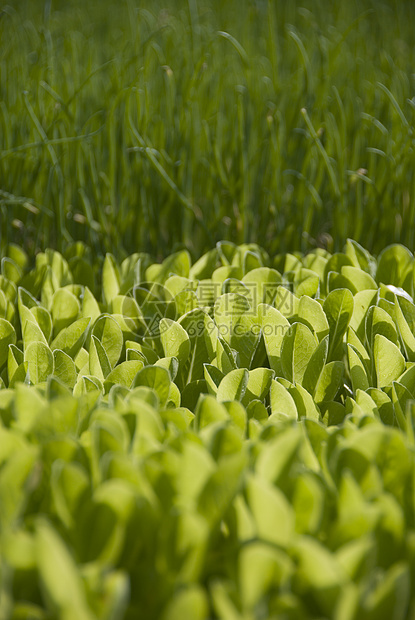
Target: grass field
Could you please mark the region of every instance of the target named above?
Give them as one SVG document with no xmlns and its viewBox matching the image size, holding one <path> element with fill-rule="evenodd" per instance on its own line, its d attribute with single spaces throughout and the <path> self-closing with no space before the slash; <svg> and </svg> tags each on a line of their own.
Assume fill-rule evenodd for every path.
<svg viewBox="0 0 415 620">
<path fill-rule="evenodd" d="M 414 175 L 414 6 L 412 2 L 352 2 L 348 3 L 247 1 L 132 2 L 20 1 L 3 6 L 0 22 L 2 46 L 0 61 L 0 220 L 2 248 L 11 240 L 24 244 L 31 252 L 49 245 L 63 250 L 72 239 L 83 239 L 97 251 L 113 250 L 121 257 L 140 248 L 162 256 L 184 245 L 197 257 L 221 238 L 239 242 L 259 241 L 271 252 L 311 248 L 319 245 L 338 250 L 349 236 L 375 252 L 394 240 L 413 248 L 415 228 Z"/>
</svg>

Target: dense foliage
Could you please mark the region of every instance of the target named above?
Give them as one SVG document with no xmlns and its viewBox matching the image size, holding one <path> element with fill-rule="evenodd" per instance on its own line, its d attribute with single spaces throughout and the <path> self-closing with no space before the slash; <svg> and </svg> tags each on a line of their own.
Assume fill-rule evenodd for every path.
<svg viewBox="0 0 415 620">
<path fill-rule="evenodd" d="M 322 2 L 318 0 L 279 2 L 271 0 L 153 0 L 144 2 L 99 0 L 21 0 L 4 5 L 0 14 L 0 222 L 2 251 L 10 240 L 24 245 L 32 253 L 50 246 L 63 251 L 71 240 L 85 240 L 94 251 L 111 251 L 123 256 L 141 250 L 166 254 L 186 246 L 196 257 L 224 237 L 238 243 L 258 241 L 270 252 L 306 250 L 319 245 L 338 251 L 349 236 L 376 253 L 396 240 L 414 248 L 414 59 L 413 31 L 415 4 L 411 1 Z"/>
<path fill-rule="evenodd" d="M 0 8 L 0 610 L 0 620 L 413 620 L 415 616 L 415 193 L 414 3 L 366 0 L 355 2 L 244 0 L 121 0 L 18 0 Z"/>
<path fill-rule="evenodd" d="M 170 255 L 159 265 L 143 253 L 131 255 L 120 264 L 108 253 L 100 269 L 90 259 L 89 249 L 78 242 L 63 255 L 51 250 L 38 254 L 33 265 L 20 247 L 11 244 L 1 262 L 0 291 L 0 619 L 120 619 L 265 620 L 276 619 L 403 620 L 415 614 L 415 353 L 414 256 L 403 245 L 392 245 L 376 259 L 354 241 L 348 241 L 343 253 L 332 254 L 320 249 L 307 254 L 269 255 L 257 245 L 219 244 L 193 264 L 186 250 Z"/>
</svg>

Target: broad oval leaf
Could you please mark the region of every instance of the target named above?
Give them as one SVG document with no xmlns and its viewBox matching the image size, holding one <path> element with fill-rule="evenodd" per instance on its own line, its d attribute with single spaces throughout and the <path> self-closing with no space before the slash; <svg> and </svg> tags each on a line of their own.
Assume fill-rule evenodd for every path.
<svg viewBox="0 0 415 620">
<path fill-rule="evenodd" d="M 226 375 L 225 376 L 220 383 L 217 392 L 217 398 L 218 402 L 237 400 L 242 400 L 244 396 L 248 384 L 249 376 L 249 372 L 245 369 L 239 369 L 233 370 Z"/>
<path fill-rule="evenodd" d="M 302 384 L 305 371 L 310 358 L 317 347 L 317 342 L 310 329 L 301 323 L 294 323 L 290 328 L 284 337 L 281 348 L 281 361 L 284 377 L 291 382 Z"/>
<path fill-rule="evenodd" d="M 191 347 L 189 335 L 181 325 L 175 321 L 163 317 L 160 321 L 160 336 L 165 356 L 168 357 L 175 357 L 182 363 L 186 362 L 189 356 Z"/>
<path fill-rule="evenodd" d="M 160 406 L 164 407 L 167 402 L 170 390 L 170 376 L 168 371 L 164 368 L 153 366 L 146 366 L 137 373 L 133 382 L 133 387 L 144 386 L 154 389 L 159 398 Z"/>
<path fill-rule="evenodd" d="M 54 361 L 52 352 L 47 345 L 42 342 L 33 342 L 25 349 L 24 360 L 28 365 L 28 370 L 31 383 L 35 385 L 46 381 L 47 377 L 53 373 L 54 365 Z"/>
<path fill-rule="evenodd" d="M 73 389 L 77 379 L 77 373 L 75 364 L 70 356 L 65 353 L 62 350 L 56 349 L 53 351 L 54 365 L 54 375 L 60 379 L 64 384 Z"/>
<path fill-rule="evenodd" d="M 0 318 L 0 368 L 6 364 L 8 355 L 8 349 L 9 345 L 14 345 L 16 342 L 16 334 L 14 328 L 10 322 L 5 319 Z"/>
<path fill-rule="evenodd" d="M 328 360 L 331 361 L 336 358 L 342 357 L 342 346 L 343 336 L 348 326 L 353 313 L 354 303 L 352 293 L 347 289 L 336 289 L 329 294 L 323 304 L 323 308 L 326 315 L 329 326 L 330 348 L 329 346 Z"/>
<path fill-rule="evenodd" d="M 104 349 L 112 368 L 114 368 L 120 357 L 123 345 L 123 337 L 121 329 L 115 319 L 109 315 L 101 315 L 95 323 L 92 329 L 92 334 L 98 338 Z"/>
<path fill-rule="evenodd" d="M 80 318 L 68 327 L 63 329 L 53 341 L 51 346 L 51 350 L 60 349 L 69 355 L 73 359 L 81 349 L 87 337 L 87 332 L 90 322 L 90 318 Z"/>
<path fill-rule="evenodd" d="M 377 379 L 377 387 L 381 388 L 391 384 L 394 381 L 402 374 L 405 368 L 405 360 L 398 347 L 384 336 L 376 333 L 374 340 L 374 348 L 373 353 Z"/>
</svg>

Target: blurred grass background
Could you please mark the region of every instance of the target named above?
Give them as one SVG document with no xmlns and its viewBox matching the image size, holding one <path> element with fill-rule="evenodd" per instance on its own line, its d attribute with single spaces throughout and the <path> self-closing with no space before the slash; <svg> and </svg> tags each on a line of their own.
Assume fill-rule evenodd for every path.
<svg viewBox="0 0 415 620">
<path fill-rule="evenodd" d="M 397 240 L 414 249 L 415 227 L 415 80 L 415 2 L 362 0 L 358 2 L 243 0 L 138 1 L 134 0 L 20 0 L 1 7 L 0 31 L 0 252 L 10 240 L 24 245 L 30 253 L 50 245 L 61 250 L 73 240 L 83 240 L 97 253 L 111 250 L 119 256 L 141 250 L 160 256 L 185 245 L 198 256 L 220 238 L 238 242 L 258 242 L 270 252 L 304 250 L 321 245 L 331 250 L 340 248 L 348 236 L 375 252 Z"/>
</svg>

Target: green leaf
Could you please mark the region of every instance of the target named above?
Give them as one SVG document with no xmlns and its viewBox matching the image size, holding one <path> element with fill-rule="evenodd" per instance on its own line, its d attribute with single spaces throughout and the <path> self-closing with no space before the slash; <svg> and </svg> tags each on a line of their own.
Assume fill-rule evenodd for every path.
<svg viewBox="0 0 415 620">
<path fill-rule="evenodd" d="M 378 266 L 376 276 L 377 282 L 381 282 L 388 285 L 390 284 L 398 287 L 402 287 L 405 279 L 412 267 L 413 263 L 413 257 L 410 251 L 400 244 L 393 244 L 384 249 L 380 254 L 378 258 Z"/>
<path fill-rule="evenodd" d="M 7 318 L 7 314 L 10 302 L 7 299 L 3 291 L 0 288 L 0 318 Z"/>
<path fill-rule="evenodd" d="M 398 347 L 384 336 L 376 333 L 374 340 L 374 347 L 373 351 L 375 368 L 376 369 L 377 387 L 381 388 L 391 384 L 395 380 L 402 374 L 405 368 L 405 360 Z"/>
<path fill-rule="evenodd" d="M 333 401 L 342 384 L 344 372 L 344 366 L 343 362 L 337 361 L 327 363 L 324 367 L 317 384 L 314 395 L 314 399 L 317 404 L 327 401 Z"/>
<path fill-rule="evenodd" d="M 247 421 L 247 412 L 245 408 L 239 401 L 234 400 L 232 401 L 226 401 L 223 403 L 228 412 L 231 419 L 234 425 L 240 429 L 244 433 L 245 433 Z"/>
<path fill-rule="evenodd" d="M 64 328 L 72 324 L 78 317 L 80 310 L 80 305 L 76 297 L 68 290 L 63 288 L 58 290 L 53 294 L 52 305 L 52 309 L 51 309 L 55 335 L 59 333 Z"/>
<path fill-rule="evenodd" d="M 391 394 L 395 412 L 395 416 L 399 427 L 404 430 L 406 430 L 407 423 L 406 418 L 407 403 L 413 401 L 413 397 L 407 388 L 395 380 L 392 385 L 392 394 Z"/>
<path fill-rule="evenodd" d="M 295 487 L 292 504 L 295 512 L 295 530 L 301 534 L 318 535 L 324 518 L 325 498 L 325 490 L 320 480 L 309 472 L 306 472 L 302 475 L 297 477 L 295 483 Z"/>
<path fill-rule="evenodd" d="M 12 376 L 9 376 L 9 388 L 14 388 L 17 383 L 21 383 L 30 384 L 30 377 L 28 367 L 28 362 L 21 362 L 15 370 Z"/>
<path fill-rule="evenodd" d="M 28 262 L 28 258 L 27 254 L 24 249 L 17 245 L 13 243 L 9 243 L 7 247 L 6 255 L 14 261 L 20 268 L 24 270 L 27 266 Z"/>
<path fill-rule="evenodd" d="M 125 344 L 126 349 L 131 348 L 137 350 L 141 355 L 144 360 L 148 364 L 152 364 L 157 361 L 158 357 L 154 350 L 144 344 L 138 343 L 133 341 L 127 340 Z"/>
<path fill-rule="evenodd" d="M 249 250 L 244 253 L 243 260 L 243 271 L 245 274 L 252 271 L 256 269 L 262 268 L 263 262 L 260 254 L 254 251 Z"/>
<path fill-rule="evenodd" d="M 247 458 L 245 452 L 239 452 L 222 458 L 218 464 L 216 471 L 213 472 L 207 481 L 198 499 L 198 512 L 205 517 L 211 526 L 216 525 L 220 522 L 228 511 L 234 499 L 240 488 L 242 476 L 247 463 Z"/>
<path fill-rule="evenodd" d="M 188 278 L 190 271 L 191 261 L 189 253 L 185 250 L 171 254 L 165 259 L 161 265 L 151 265 L 146 271 L 145 277 L 147 281 L 161 283 L 163 284 L 172 274 Z"/>
<path fill-rule="evenodd" d="M 43 333 L 47 342 L 49 343 L 51 339 L 53 326 L 52 323 L 52 317 L 48 310 L 39 305 L 35 307 L 31 308 L 31 313 L 34 317 L 36 321 Z"/>
<path fill-rule="evenodd" d="M 346 265 L 341 268 L 341 274 L 347 278 L 352 283 L 358 293 L 359 292 L 369 290 L 377 290 L 378 287 L 374 279 L 367 273 L 359 268 L 351 266 Z"/>
<path fill-rule="evenodd" d="M 229 420 L 229 415 L 223 404 L 219 402 L 211 395 L 203 395 L 199 398 L 195 413 L 195 423 L 196 429 L 200 430 L 208 425 Z"/>
<path fill-rule="evenodd" d="M 369 382 L 365 367 L 357 351 L 352 345 L 348 344 L 347 347 L 349 368 L 353 391 L 356 392 L 357 389 L 365 390 L 369 388 Z"/>
<path fill-rule="evenodd" d="M 175 381 L 179 368 L 179 363 L 177 357 L 165 357 L 157 360 L 154 364 L 155 366 L 159 366 L 168 370 L 170 377 L 171 381 Z"/>
<path fill-rule="evenodd" d="M 134 348 L 126 348 L 126 360 L 129 361 L 138 360 L 143 361 L 144 365 L 148 365 L 148 361 L 142 352 Z"/>
<path fill-rule="evenodd" d="M 14 283 L 0 275 L 0 288 L 4 293 L 6 297 L 10 302 L 14 303 L 16 299 L 17 289 L 16 285 Z"/>
<path fill-rule="evenodd" d="M 280 383 L 272 379 L 270 390 L 270 400 L 272 416 L 271 415 L 270 421 L 274 419 L 281 419 L 288 418 L 297 419 L 297 408 L 294 400 L 287 389 Z"/>
<path fill-rule="evenodd" d="M 301 323 L 294 323 L 287 332 L 283 340 L 281 348 L 281 361 L 284 377 L 291 382 L 302 384 L 305 371 L 310 358 L 317 347 L 317 342 L 311 331 L 306 326 Z"/>
<path fill-rule="evenodd" d="M 216 367 L 210 364 L 204 364 L 204 377 L 206 381 L 210 394 L 216 395 L 220 383 L 225 375 Z"/>
<path fill-rule="evenodd" d="M 82 305 L 82 314 L 81 312 L 83 318 L 89 318 L 93 323 L 100 316 L 101 312 L 99 305 L 91 291 L 88 287 L 85 287 L 83 296 Z"/>
<path fill-rule="evenodd" d="M 354 266 L 359 268 L 373 276 L 375 275 L 376 267 L 376 262 L 375 260 L 366 249 L 363 248 L 360 244 L 355 241 L 351 239 L 347 239 L 345 251 L 346 256 L 351 260 Z"/>
<path fill-rule="evenodd" d="M 295 320 L 298 314 L 299 300 L 297 296 L 293 294 L 290 290 L 284 286 L 278 286 L 276 292 L 275 297 L 272 304 L 280 313 L 288 319 Z"/>
<path fill-rule="evenodd" d="M 303 445 L 304 438 L 298 425 L 292 426 L 290 425 L 264 444 L 257 460 L 255 468 L 259 476 L 267 480 L 275 485 L 280 486 L 290 473 L 292 467 L 296 459 L 301 446 Z"/>
<path fill-rule="evenodd" d="M 216 356 L 212 363 L 212 364 L 217 366 L 222 373 L 226 374 L 233 370 L 237 368 L 234 353 L 226 341 L 218 337 L 216 345 Z"/>
<path fill-rule="evenodd" d="M 26 571 L 36 569 L 34 536 L 23 529 L 15 529 L 13 532 L 9 532 L 3 543 L 3 547 L 2 552 L 4 560 L 14 569 Z"/>
<path fill-rule="evenodd" d="M 253 357 L 259 342 L 259 329 L 255 329 L 257 322 L 257 314 L 250 305 L 248 300 L 243 295 L 232 293 L 219 296 L 215 303 L 214 310 L 215 321 L 220 334 L 228 345 L 238 351 L 239 359 L 239 366 L 249 368 Z"/>
<path fill-rule="evenodd" d="M 203 254 L 190 268 L 189 277 L 192 279 L 200 279 L 209 278 L 215 269 L 217 265 L 218 257 L 218 253 L 216 248 L 215 248 Z"/>
<path fill-rule="evenodd" d="M 178 387 L 175 383 L 171 382 L 167 404 L 168 409 L 170 407 L 179 408 L 181 405 L 181 393 Z M 176 358 L 171 358 L 174 359 Z"/>
<path fill-rule="evenodd" d="M 17 347 L 13 344 L 10 344 L 8 348 L 7 368 L 9 380 L 12 378 L 19 365 L 24 361 L 24 356 L 22 351 Z"/>
<path fill-rule="evenodd" d="M 0 368 L 6 364 L 8 356 L 8 349 L 9 345 L 16 343 L 16 334 L 14 329 L 11 323 L 4 319 L 0 319 Z"/>
<path fill-rule="evenodd" d="M 349 327 L 347 333 L 346 342 L 354 347 L 364 365 L 366 372 L 368 375 L 369 381 L 372 374 L 372 360 L 367 350 L 360 339 L 353 330 L 353 329 Z"/>
<path fill-rule="evenodd" d="M 101 315 L 95 323 L 92 329 L 92 335 L 96 336 L 102 345 L 108 358 L 111 368 L 114 368 L 120 357 L 123 345 L 123 337 L 121 329 L 115 319 L 109 315 Z"/>
<path fill-rule="evenodd" d="M 78 463 L 74 462 L 68 462 L 58 459 L 53 462 L 51 470 L 50 484 L 53 501 L 59 518 L 68 529 L 74 526 L 75 522 L 75 516 L 85 493 L 88 489 L 89 485 L 89 479 L 87 474 L 83 467 Z"/>
<path fill-rule="evenodd" d="M 75 617 L 81 620 L 93 620 L 93 615 L 89 609 L 82 581 L 76 564 L 67 547 L 51 525 L 45 519 L 38 517 L 36 524 L 35 540 L 36 546 L 36 556 L 40 578 L 43 586 L 55 610 L 63 614 L 65 618 Z"/>
<path fill-rule="evenodd" d="M 82 395 L 88 394 L 90 392 L 103 392 L 104 390 L 102 382 L 98 378 L 93 376 L 84 375 L 79 377 L 73 391 L 74 396 L 78 397 Z"/>
<path fill-rule="evenodd" d="M 71 357 L 62 351 L 62 350 L 56 349 L 53 351 L 54 367 L 54 375 L 60 379 L 64 384 L 73 389 L 77 379 L 77 374 L 76 367 Z"/>
<path fill-rule="evenodd" d="M 47 345 L 41 342 L 33 342 L 25 349 L 24 360 L 28 365 L 28 370 L 31 383 L 35 385 L 47 380 L 47 377 L 53 373 L 54 365 L 54 361 L 52 352 Z"/>
<path fill-rule="evenodd" d="M 218 388 L 217 395 L 218 402 L 237 400 L 241 401 L 243 399 L 248 383 L 249 377 L 249 373 L 246 369 L 242 368 L 241 369 L 237 369 L 230 372 L 222 379 Z"/>
<path fill-rule="evenodd" d="M 329 334 L 329 327 L 325 313 L 320 303 L 314 299 L 305 295 L 300 298 L 298 309 L 298 321 L 304 324 L 317 335 L 319 341 Z"/>
<path fill-rule="evenodd" d="M 223 285 L 225 281 L 231 279 L 240 281 L 242 277 L 242 271 L 239 266 L 231 265 L 223 265 L 225 266 L 218 267 L 212 274 L 211 278 L 212 282 Z"/>
<path fill-rule="evenodd" d="M 113 385 L 121 385 L 130 388 L 136 375 L 144 366 L 143 361 L 125 361 L 114 368 L 108 375 L 104 383 L 105 392 L 107 393 Z"/>
<path fill-rule="evenodd" d="M 239 579 L 242 602 L 244 609 L 249 610 L 254 610 L 256 606 L 261 604 L 267 598 L 267 593 L 275 587 L 283 589 L 288 582 L 289 578 L 294 571 L 294 567 L 292 562 L 288 555 L 281 550 L 260 541 L 254 541 L 242 547 L 239 557 Z M 224 618 L 234 618 L 227 614 L 220 617 Z"/>
<path fill-rule="evenodd" d="M 363 612 L 367 618 L 392 618 L 395 620 L 405 620 L 408 616 L 408 611 L 411 598 L 411 577 L 409 567 L 406 562 L 400 561 L 395 564 L 383 575 L 381 580 L 374 583 L 372 587 L 366 594 L 363 600 Z"/>
<path fill-rule="evenodd" d="M 369 388 L 367 392 L 376 404 L 381 419 L 384 424 L 393 425 L 395 417 L 395 412 L 393 404 L 391 400 L 387 394 L 382 390 L 375 388 Z"/>
<path fill-rule="evenodd" d="M 0 503 L 1 507 L 0 516 L 0 523 L 2 532 L 8 532 L 15 527 L 24 511 L 25 505 L 27 501 L 27 485 L 30 484 L 31 473 L 38 460 L 38 450 L 34 445 L 30 446 L 25 443 L 19 446 L 10 436 L 11 442 L 8 441 L 9 437 L 1 432 L 2 448 L 3 455 L 7 448 L 10 452 L 2 465 L 0 472 Z M 6 441 L 9 445 L 5 446 Z"/>
<path fill-rule="evenodd" d="M 74 359 L 75 357 L 82 347 L 86 339 L 88 329 L 90 322 L 90 318 L 83 318 L 79 319 L 69 326 L 61 331 L 53 341 L 51 346 L 51 350 L 60 349 Z"/>
<path fill-rule="evenodd" d="M 243 617 L 241 613 L 238 609 L 234 601 L 233 590 L 233 584 L 216 579 L 211 582 L 210 591 L 212 598 L 212 604 L 217 617 L 222 619 L 231 620 L 243 620 Z"/>
<path fill-rule="evenodd" d="M 177 407 L 173 409 L 166 409 L 161 411 L 160 415 L 166 427 L 170 424 L 173 424 L 175 428 L 183 432 L 187 430 L 194 419 L 194 414 L 188 409 L 184 407 Z"/>
<path fill-rule="evenodd" d="M 297 409 L 298 414 L 298 418 L 308 418 L 319 421 L 321 416 L 319 410 L 314 401 L 312 396 L 299 383 L 288 388 L 288 390 L 294 401 Z"/>
<path fill-rule="evenodd" d="M 266 368 L 256 368 L 256 369 L 249 371 L 249 376 L 245 394 L 242 400 L 242 402 L 246 407 L 251 400 L 256 399 L 263 401 L 266 397 L 270 389 L 272 380 L 275 374 L 273 370 Z"/>
<path fill-rule="evenodd" d="M 186 331 L 190 339 L 190 355 L 184 369 L 184 376 L 187 377 L 187 382 L 202 378 L 204 364 L 212 362 L 216 354 L 218 331 L 212 319 L 204 312 L 200 309 L 196 309 L 186 313 L 179 319 L 179 323 Z"/>
<path fill-rule="evenodd" d="M 112 254 L 106 253 L 102 271 L 102 287 L 104 300 L 108 307 L 111 302 L 120 292 L 120 275 L 119 268 Z"/>
<path fill-rule="evenodd" d="M 294 548 L 294 553 L 295 559 L 298 564 L 298 577 L 305 590 L 311 590 L 313 597 L 318 603 L 326 617 L 332 616 L 333 608 L 338 596 L 348 581 L 347 576 L 333 554 L 318 541 L 310 537 L 300 537 Z M 315 570 L 317 565 L 320 570 Z"/>
<path fill-rule="evenodd" d="M 294 532 L 294 513 L 292 508 L 282 491 L 266 480 L 256 475 L 249 475 L 246 487 L 246 491 L 249 507 L 253 515 L 257 530 L 257 536 L 261 539 L 277 545 L 281 547 L 286 547 L 290 545 Z"/>
<path fill-rule="evenodd" d="M 407 358 L 411 361 L 415 362 L 415 305 L 401 296 L 394 295 L 395 302 L 394 307 L 394 315 L 399 335 Z"/>
<path fill-rule="evenodd" d="M 324 274 L 326 281 L 331 271 L 332 272 L 340 273 L 341 268 L 346 265 L 353 266 L 353 262 L 349 256 L 343 253 L 335 253 L 331 255 L 325 266 L 325 274 Z"/>
<path fill-rule="evenodd" d="M 378 292 L 371 290 L 365 290 L 357 293 L 354 297 L 354 304 L 352 316 L 350 320 L 350 325 L 363 343 L 365 336 L 366 316 L 370 307 L 377 304 Z"/>
<path fill-rule="evenodd" d="M 159 397 L 160 407 L 164 407 L 166 404 L 169 396 L 170 388 L 170 376 L 168 371 L 164 368 L 153 366 L 144 366 L 136 375 L 132 387 L 145 386 L 152 388 Z"/>
<path fill-rule="evenodd" d="M 54 375 L 50 375 L 47 379 L 46 384 L 46 395 L 49 401 L 52 401 L 71 394 L 71 388 L 67 385 L 62 382 L 59 378 Z"/>
<path fill-rule="evenodd" d="M 162 318 L 160 322 L 160 336 L 165 356 L 168 357 L 176 357 L 182 365 L 188 359 L 190 352 L 190 339 L 188 334 L 184 328 L 178 323 L 170 319 Z"/>
<path fill-rule="evenodd" d="M 72 276 L 66 259 L 57 251 L 47 248 L 44 254 L 41 253 L 36 256 L 36 267 L 39 267 L 43 262 L 50 267 L 50 271 L 53 276 L 54 280 L 57 284 L 57 288 L 68 285 L 72 283 Z"/>
<path fill-rule="evenodd" d="M 290 326 L 290 324 L 286 317 L 278 310 L 267 304 L 258 304 L 258 320 L 263 336 L 270 366 L 277 374 L 281 374 L 281 366 L 280 362 L 281 348 L 284 337 Z"/>
<path fill-rule="evenodd" d="M 327 285 L 327 290 L 330 292 L 341 289 L 348 289 L 353 295 L 357 293 L 357 289 L 354 285 L 352 281 L 345 276 L 340 273 L 337 273 L 333 271 L 328 272 Z"/>
<path fill-rule="evenodd" d="M 204 589 L 200 586 L 196 584 L 189 584 L 186 588 L 182 588 L 171 598 L 161 617 L 161 620 L 180 620 L 187 618 L 194 620 L 207 620 L 209 607 L 207 596 Z"/>
<path fill-rule="evenodd" d="M 380 334 L 392 342 L 396 345 L 398 344 L 398 339 L 395 325 L 393 320 L 389 314 L 383 308 L 376 306 L 371 306 L 368 311 L 366 319 L 366 335 L 370 350 L 373 350 L 374 345 L 374 341 L 376 334 Z"/>
<path fill-rule="evenodd" d="M 89 373 L 102 381 L 106 378 L 111 371 L 111 365 L 106 352 L 103 346 L 96 336 L 92 334 L 89 349 Z"/>
<path fill-rule="evenodd" d="M 177 312 L 177 316 L 182 316 L 190 311 L 199 309 L 199 304 L 198 299 L 196 293 L 192 290 L 184 290 L 177 294 L 174 298 L 174 304 Z"/>
<path fill-rule="evenodd" d="M 272 304 L 275 296 L 277 285 L 280 284 L 282 279 L 280 273 L 274 269 L 266 267 L 257 267 L 259 268 L 252 269 L 242 278 L 242 282 L 247 286 L 249 293 L 249 300 L 252 307 L 255 308 L 259 303 Z"/>
<path fill-rule="evenodd" d="M 303 386 L 310 394 L 314 395 L 319 379 L 320 378 L 327 360 L 329 345 L 329 339 L 327 335 L 319 344 L 311 356 L 308 362 L 304 373 Z"/>
<path fill-rule="evenodd" d="M 269 419 L 268 411 L 264 404 L 258 399 L 255 399 L 250 401 L 246 408 L 247 416 L 248 420 L 252 419 L 257 420 L 261 422 L 267 422 Z"/>
<path fill-rule="evenodd" d="M 31 344 L 37 342 L 41 342 L 47 346 L 49 345 L 41 329 L 36 322 L 31 320 L 27 320 L 24 324 L 22 331 L 23 340 L 24 348 L 25 349 Z"/>
<path fill-rule="evenodd" d="M 337 358 L 342 357 L 342 347 L 343 337 L 352 316 L 354 305 L 352 293 L 347 289 L 338 289 L 331 292 L 324 301 L 323 308 L 327 318 L 330 330 L 329 336 L 330 340 L 328 359 L 330 361 Z"/>
<path fill-rule="evenodd" d="M 406 363 L 406 369 L 403 374 L 398 378 L 399 382 L 407 388 L 414 398 L 415 396 L 415 363 Z"/>
<path fill-rule="evenodd" d="M 95 280 L 93 267 L 91 263 L 79 256 L 74 256 L 69 261 L 69 265 L 73 276 L 74 282 L 89 288 L 94 290 L 94 282 Z"/>
<path fill-rule="evenodd" d="M 8 257 L 4 257 L 1 261 L 1 272 L 4 277 L 8 280 L 16 284 L 18 284 L 22 277 L 23 273 L 21 267 L 12 259 Z"/>
<path fill-rule="evenodd" d="M 182 392 L 182 400 L 181 402 L 182 406 L 194 411 L 196 407 L 199 397 L 203 394 L 208 394 L 208 388 L 205 380 L 203 379 L 193 381 L 185 386 Z"/>
</svg>

